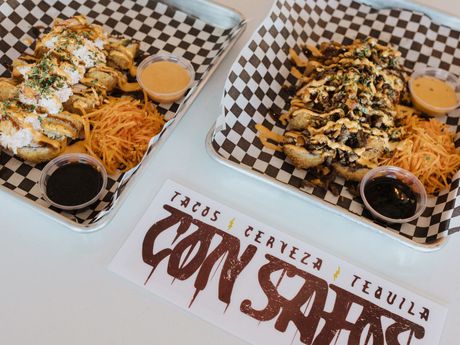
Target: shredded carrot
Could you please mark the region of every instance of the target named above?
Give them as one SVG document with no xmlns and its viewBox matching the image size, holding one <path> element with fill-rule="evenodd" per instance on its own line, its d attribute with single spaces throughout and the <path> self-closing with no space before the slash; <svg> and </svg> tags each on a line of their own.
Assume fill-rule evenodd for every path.
<svg viewBox="0 0 460 345">
<path fill-rule="evenodd" d="M 145 98 L 144 103 L 131 97 L 123 97 L 121 98 L 108 98 L 108 101 L 99 109 L 83 115 L 83 118 L 86 123 L 84 127 L 85 135 L 85 147 L 90 154 L 101 160 L 108 173 L 113 173 L 117 170 L 124 172 L 136 166 L 141 160 L 147 149 L 150 139 L 160 132 L 165 122 L 163 117 L 151 103 Z"/>
<path fill-rule="evenodd" d="M 426 188 L 427 193 L 432 194 L 445 188 L 447 188 L 450 180 L 460 167 L 460 151 L 455 147 L 454 140 L 454 136 L 448 129 L 446 125 L 435 119 L 424 120 L 413 114 L 407 113 L 403 118 L 403 129 L 407 132 L 407 137 L 399 143 L 391 158 L 384 160 L 381 164 L 398 166 L 410 171 L 419 178 Z"/>
</svg>

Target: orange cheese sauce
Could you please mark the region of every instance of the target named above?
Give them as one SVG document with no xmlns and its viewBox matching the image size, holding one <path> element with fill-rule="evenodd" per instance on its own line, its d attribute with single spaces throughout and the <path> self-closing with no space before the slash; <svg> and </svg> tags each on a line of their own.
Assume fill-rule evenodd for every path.
<svg viewBox="0 0 460 345">
<path fill-rule="evenodd" d="M 441 108 L 448 108 L 453 107 L 457 104 L 458 100 L 454 89 L 450 85 L 443 81 L 433 77 L 429 76 L 423 76 L 415 79 L 412 84 L 412 92 L 414 96 L 418 98 L 422 101 L 431 106 Z"/>
<path fill-rule="evenodd" d="M 149 91 L 154 94 L 170 94 L 179 92 L 185 89 L 190 84 L 190 76 L 187 70 L 179 64 L 169 61 L 158 61 L 149 65 L 141 72 L 140 77 L 143 86 Z"/>
</svg>

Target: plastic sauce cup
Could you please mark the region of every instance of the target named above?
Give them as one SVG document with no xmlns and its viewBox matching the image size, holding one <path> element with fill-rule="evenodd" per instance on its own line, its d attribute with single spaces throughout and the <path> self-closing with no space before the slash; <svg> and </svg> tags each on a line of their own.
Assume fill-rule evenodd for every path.
<svg viewBox="0 0 460 345">
<path fill-rule="evenodd" d="M 136 75 L 137 81 L 140 85 L 154 101 L 166 104 L 175 102 L 182 98 L 187 90 L 193 85 L 195 78 L 195 72 L 193 67 L 190 62 L 185 59 L 169 53 L 161 53 L 147 57 L 141 63 L 137 69 Z M 159 68 L 152 76 L 148 76 L 144 73 L 149 66 L 161 62 L 167 62 L 160 66 L 165 67 L 169 67 L 168 71 Z M 183 77 L 184 75 L 188 75 L 189 81 L 176 88 L 172 87 L 177 81 L 177 77 Z M 158 80 L 147 80 L 147 78 L 154 78 L 155 74 L 158 76 Z"/>
<path fill-rule="evenodd" d="M 91 205 L 100 199 L 106 188 L 107 180 L 107 173 L 101 162 L 93 157 L 86 154 L 76 153 L 70 153 L 58 156 L 49 162 L 42 171 L 41 177 L 39 182 L 43 197 L 48 203 L 62 210 L 77 210 L 82 209 Z M 92 187 L 97 185 L 97 189 L 87 194 L 91 195 L 95 195 L 88 199 L 84 198 L 84 194 L 80 195 L 71 195 L 72 200 L 65 204 L 58 202 L 51 197 L 49 187 L 50 178 L 61 169 L 61 173 L 59 181 L 62 188 L 60 195 L 67 195 L 71 191 L 76 194 Z M 86 173 L 81 176 L 73 170 L 73 178 L 66 179 L 62 177 L 63 169 L 69 168 L 71 164 L 86 168 L 82 171 Z M 83 200 L 76 203 L 75 198 Z M 92 169 L 87 169 L 88 166 Z"/>
<path fill-rule="evenodd" d="M 440 117 L 457 108 L 460 104 L 460 82 L 458 77 L 454 74 L 438 68 L 428 67 L 418 69 L 413 72 L 409 80 L 409 88 L 414 106 L 419 110 L 431 116 Z M 455 92 L 457 100 L 456 104 L 449 107 L 442 107 L 432 104 L 428 101 L 420 97 L 414 90 L 414 84 L 418 78 L 425 77 L 425 76 L 434 78 L 439 80 L 450 86 Z"/>
<path fill-rule="evenodd" d="M 374 217 L 389 223 L 406 223 L 418 218 L 422 214 L 426 207 L 427 201 L 427 195 L 424 187 L 417 177 L 407 170 L 398 167 L 390 166 L 381 166 L 370 170 L 363 178 L 360 184 L 360 195 L 366 207 Z M 412 216 L 405 218 L 391 218 L 382 214 L 371 206 L 371 202 L 367 197 L 365 191 L 368 184 L 380 177 L 384 177 L 398 180 L 411 189 L 411 190 L 415 196 L 416 202 L 415 212 Z"/>
</svg>

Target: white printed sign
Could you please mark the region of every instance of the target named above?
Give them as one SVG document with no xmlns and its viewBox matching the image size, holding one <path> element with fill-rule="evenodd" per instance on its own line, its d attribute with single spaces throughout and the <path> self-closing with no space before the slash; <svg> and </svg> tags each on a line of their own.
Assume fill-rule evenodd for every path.
<svg viewBox="0 0 460 345">
<path fill-rule="evenodd" d="M 285 234 L 174 182 L 167 181 L 110 265 L 111 270 L 210 322 L 254 344 L 359 345 L 438 344 L 446 314 L 446 308 Z"/>
</svg>

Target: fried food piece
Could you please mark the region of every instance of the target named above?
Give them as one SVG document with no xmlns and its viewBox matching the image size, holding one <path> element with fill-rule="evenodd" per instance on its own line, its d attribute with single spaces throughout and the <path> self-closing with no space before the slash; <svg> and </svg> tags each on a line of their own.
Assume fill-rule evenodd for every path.
<svg viewBox="0 0 460 345">
<path fill-rule="evenodd" d="M 370 169 L 369 168 L 352 166 L 353 165 L 349 165 L 345 166 L 337 162 L 332 164 L 332 165 L 337 173 L 341 176 L 347 180 L 355 181 L 358 182 L 362 180 L 362 179 L 365 175 Z"/>
<path fill-rule="evenodd" d="M 96 88 L 101 89 L 106 92 L 110 92 L 117 87 L 118 82 L 118 78 L 112 73 L 105 72 L 97 69 L 90 69 L 85 75 L 85 84 L 88 83 Z"/>
<path fill-rule="evenodd" d="M 21 124 L 21 119 L 4 115 L 0 120 L 0 142 L 4 148 L 25 160 L 37 163 L 46 160 L 50 159 L 58 155 L 64 142 L 64 140 L 59 141 L 46 138 L 45 136 L 38 133 L 34 134 L 32 129 L 24 128 Z"/>
<path fill-rule="evenodd" d="M 108 41 L 108 65 L 117 68 L 121 70 L 126 70 L 131 68 L 134 64 L 134 60 L 137 55 L 139 51 L 140 45 L 138 41 L 131 39 L 115 37 L 111 37 Z"/>
<path fill-rule="evenodd" d="M 295 166 L 302 169 L 306 169 L 318 166 L 324 163 L 328 159 L 334 158 L 334 150 L 324 150 L 323 145 L 318 143 L 317 145 L 311 143 L 302 133 L 294 131 L 289 131 L 285 133 L 283 145 L 283 151 L 289 159 L 293 162 Z"/>
<path fill-rule="evenodd" d="M 17 149 L 16 155 L 23 159 L 23 160 L 28 161 L 34 163 L 39 163 L 48 161 L 58 156 L 62 151 L 65 147 L 64 143 L 63 141 L 63 146 L 59 148 L 47 145 L 39 146 L 28 146 L 22 147 Z"/>
<path fill-rule="evenodd" d="M 342 109 L 335 109 L 327 113 L 321 114 L 305 108 L 294 111 L 289 114 L 289 124 L 292 129 L 302 130 L 306 129 L 310 127 L 319 128 L 326 124 L 330 121 L 335 121 L 344 116 L 344 113 Z"/>
<path fill-rule="evenodd" d="M 34 56 L 41 58 L 50 51 L 55 55 L 65 59 L 72 58 L 68 53 L 74 55 L 85 55 L 79 53 L 75 54 L 75 50 L 71 51 L 67 51 L 67 46 L 59 46 L 60 49 L 56 49 L 56 44 L 60 45 L 58 42 L 63 36 L 67 43 L 70 43 L 68 47 L 72 49 L 83 43 L 88 40 L 94 43 L 99 39 L 100 41 L 97 48 L 102 48 L 103 42 L 102 42 L 105 35 L 101 26 L 94 24 L 90 24 L 84 16 L 78 15 L 65 20 L 58 18 L 54 21 L 53 26 L 51 31 L 40 38 L 36 43 L 36 47 L 34 52 Z"/>
<path fill-rule="evenodd" d="M 79 114 L 83 114 L 88 112 L 94 109 L 102 103 L 101 98 L 98 94 L 92 93 L 86 93 L 84 94 L 75 94 L 69 98 L 67 102 L 63 104 L 65 110 L 71 113 Z"/>
<path fill-rule="evenodd" d="M 60 113 L 58 114 L 49 115 L 41 119 L 40 123 L 42 131 L 50 138 L 60 138 L 65 137 L 73 140 L 78 138 L 83 128 L 82 122 L 77 115 L 75 115 L 68 113 Z"/>
<path fill-rule="evenodd" d="M 12 77 L 15 79 L 23 81 L 23 74 L 25 69 L 30 68 L 30 64 L 25 61 L 21 59 L 17 59 L 13 61 L 12 66 Z"/>
<path fill-rule="evenodd" d="M 323 153 L 312 153 L 306 150 L 305 148 L 289 144 L 283 146 L 283 150 L 286 155 L 293 163 L 297 167 L 302 169 L 306 169 L 318 166 L 322 164 L 326 159 L 326 155 Z"/>
<path fill-rule="evenodd" d="M 17 97 L 18 93 L 18 89 L 16 84 L 14 80 L 6 78 L 0 78 L 0 101 L 5 101 Z"/>
<path fill-rule="evenodd" d="M 67 144 L 69 140 L 78 139 L 83 129 L 83 122 L 78 115 L 63 113 L 53 115 L 33 113 L 28 109 L 24 109 L 22 105 L 15 102 L 8 104 L 4 102 L 0 105 L 1 110 L 0 125 L 0 146 L 26 160 L 34 162 L 40 162 L 48 160 L 58 155 Z"/>
</svg>

